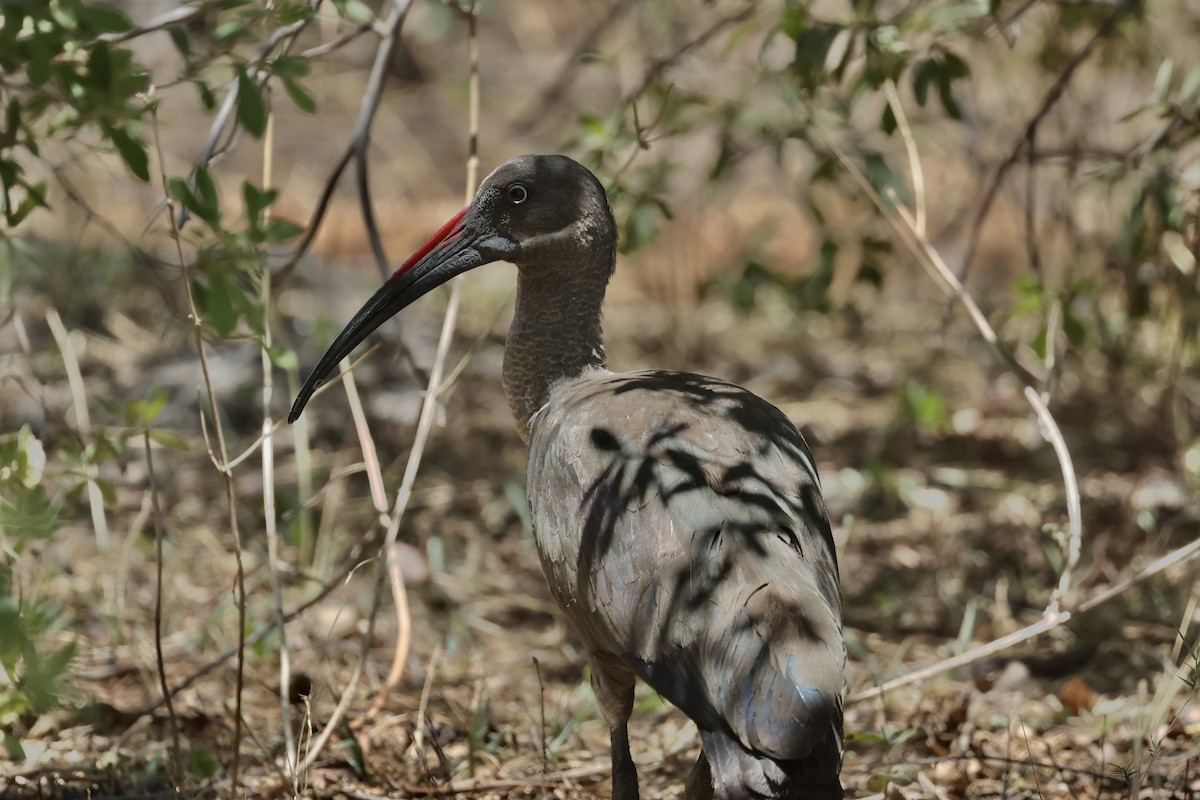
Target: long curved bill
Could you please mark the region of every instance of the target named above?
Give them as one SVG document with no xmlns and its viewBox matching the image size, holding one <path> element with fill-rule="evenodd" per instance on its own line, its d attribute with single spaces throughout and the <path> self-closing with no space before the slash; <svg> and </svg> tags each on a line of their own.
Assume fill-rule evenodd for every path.
<svg viewBox="0 0 1200 800">
<path fill-rule="evenodd" d="M 421 297 L 458 274 L 504 257 L 514 246 L 504 238 L 487 232 L 470 230 L 469 206 L 456 214 L 420 248 L 410 256 L 354 316 L 333 342 L 301 387 L 288 416 L 289 423 L 295 422 L 314 393 L 343 358 L 385 321 Z"/>
</svg>

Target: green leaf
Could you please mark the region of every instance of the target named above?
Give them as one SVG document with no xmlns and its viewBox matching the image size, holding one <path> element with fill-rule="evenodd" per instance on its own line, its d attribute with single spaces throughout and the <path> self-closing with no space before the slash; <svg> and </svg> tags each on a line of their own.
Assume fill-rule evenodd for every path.
<svg viewBox="0 0 1200 800">
<path fill-rule="evenodd" d="M 277 76 L 295 78 L 307 76 L 311 70 L 311 65 L 306 58 L 295 56 L 281 56 L 270 63 L 270 71 Z"/>
<path fill-rule="evenodd" d="M 163 429 L 156 429 L 149 432 L 150 439 L 159 444 L 169 448 L 181 451 L 186 451 L 190 450 L 190 446 L 186 439 L 175 432 Z"/>
<path fill-rule="evenodd" d="M 273 218 L 269 224 L 266 233 L 266 240 L 270 243 L 277 243 L 291 239 L 303 233 L 305 228 L 289 220 L 280 218 Z"/>
<path fill-rule="evenodd" d="M 267 350 L 269 358 L 274 365 L 286 371 L 293 371 L 298 369 L 298 357 L 294 350 L 278 345 L 271 345 Z"/>
<path fill-rule="evenodd" d="M 115 488 L 112 483 L 106 480 L 98 478 L 94 478 L 92 482 L 99 490 L 105 502 L 111 505 L 116 503 L 117 498 Z"/>
<path fill-rule="evenodd" d="M 168 187 L 171 194 L 178 201 L 189 211 L 198 215 L 199 204 L 185 180 L 178 178 L 168 178 Z"/>
<path fill-rule="evenodd" d="M 277 196 L 277 191 L 269 189 L 261 190 L 246 180 L 243 184 L 243 197 L 247 215 L 253 227 L 257 228 L 263 211 L 270 206 Z"/>
<path fill-rule="evenodd" d="M 199 747 L 191 749 L 188 753 L 187 768 L 187 773 L 196 779 L 207 780 L 216 776 L 220 769 L 220 764 L 207 748 Z"/>
<path fill-rule="evenodd" d="M 929 388 L 916 379 L 910 379 L 904 384 L 902 397 L 904 405 L 910 419 L 923 429 L 930 430 L 935 430 L 944 426 L 948 419 L 947 408 L 945 401 L 941 394 Z"/>
<path fill-rule="evenodd" d="M 49 538 L 59 527 L 59 505 L 47 499 L 41 487 L 18 493 L 10 502 L 0 501 L 0 522 L 7 534 L 20 545 L 29 540 Z"/>
<path fill-rule="evenodd" d="M 227 44 L 239 36 L 248 27 L 244 19 L 231 19 L 218 24 L 214 30 L 212 36 L 213 41 L 218 44 Z"/>
<path fill-rule="evenodd" d="M 19 739 L 14 736 L 10 731 L 4 730 L 4 739 L 5 747 L 12 761 L 17 762 L 24 760 L 27 757 Z"/>
<path fill-rule="evenodd" d="M 213 228 L 219 227 L 221 213 L 218 194 L 210 173 L 207 167 L 197 167 L 194 178 L 196 193 L 192 197 L 193 205 L 189 206 L 189 209 Z"/>
<path fill-rule="evenodd" d="M 144 182 L 148 182 L 150 178 L 148 163 L 148 150 L 138 140 L 134 138 L 123 128 L 110 127 L 105 129 L 107 134 L 131 172 L 139 179 Z"/>
<path fill-rule="evenodd" d="M 256 138 L 261 138 L 266 129 L 267 113 L 265 103 L 259 89 L 249 77 L 245 71 L 244 67 L 239 67 L 237 82 L 238 91 L 237 102 L 237 117 L 246 130 Z"/>
<path fill-rule="evenodd" d="M 201 103 L 205 110 L 210 112 L 214 110 L 216 106 L 216 99 L 211 89 L 205 81 L 201 80 L 195 80 L 193 82 L 197 90 Z"/>
<path fill-rule="evenodd" d="M 107 33 L 120 33 L 128 31 L 133 27 L 128 17 L 121 11 L 111 6 L 97 3 L 85 3 L 79 5 L 77 9 L 80 32 L 90 36 Z"/>
<path fill-rule="evenodd" d="M 0 664 L 11 673 L 19 660 L 28 643 L 28 639 L 21 623 L 21 610 L 14 598 L 7 596 L 0 596 Z"/>
<path fill-rule="evenodd" d="M 1031 344 L 1031 346 L 1038 358 L 1044 360 L 1046 357 L 1048 334 L 1047 327 L 1043 324 L 1039 329 L 1038 333 Z"/>
<path fill-rule="evenodd" d="M 1173 73 L 1173 62 L 1170 58 L 1166 58 L 1161 64 L 1156 74 L 1153 91 L 1149 103 L 1154 104 L 1163 102 L 1168 95 Z"/>
<path fill-rule="evenodd" d="M 1180 88 L 1178 97 L 1180 104 L 1186 104 L 1193 100 L 1200 92 L 1200 65 L 1192 69 L 1183 80 Z"/>
<path fill-rule="evenodd" d="M 891 103 L 887 103 L 884 107 L 881 122 L 881 129 L 889 136 L 895 132 L 898 124 Z"/>
<path fill-rule="evenodd" d="M 38 88 L 44 85 L 51 77 L 54 54 L 43 37 L 35 36 L 27 42 L 29 57 L 26 68 L 26 74 L 32 87 Z"/>
<path fill-rule="evenodd" d="M 920 107 L 924 107 L 927 101 L 929 85 L 936 78 L 937 67 L 934 61 L 930 59 L 922 59 L 914 70 L 912 78 L 914 93 Z"/>
<path fill-rule="evenodd" d="M 110 57 L 110 47 L 101 41 L 90 48 L 87 64 L 89 83 L 93 90 L 105 92 L 111 88 L 113 81 L 112 61 Z"/>
<path fill-rule="evenodd" d="M 185 30 L 182 26 L 176 25 L 168 28 L 168 33 L 174 45 L 181 55 L 187 58 L 190 54 L 190 42 L 187 34 Z"/>
<path fill-rule="evenodd" d="M 371 8 L 360 0 L 334 0 L 334 5 L 347 20 L 358 23 L 368 23 L 374 21 L 375 15 Z"/>
<path fill-rule="evenodd" d="M 234 294 L 236 287 L 231 288 L 229 276 L 224 272 L 218 272 L 211 276 L 205 311 L 207 320 L 215 332 L 223 338 L 228 336 L 236 326 L 238 318 L 234 302 Z"/>
<path fill-rule="evenodd" d="M 938 81 L 939 98 L 944 109 L 950 117 L 957 120 L 962 118 L 961 110 L 956 101 L 953 95 L 953 78 L 948 70 L 943 69 L 938 74 Z"/>
<path fill-rule="evenodd" d="M 1085 342 L 1087 335 L 1086 327 L 1069 305 L 1064 305 L 1062 322 L 1064 332 L 1071 344 L 1077 346 L 1081 345 Z"/>
<path fill-rule="evenodd" d="M 285 90 L 295 105 L 301 110 L 307 113 L 315 113 L 317 109 L 316 101 L 312 94 L 306 89 L 293 79 L 285 76 L 281 79 Z"/>
</svg>

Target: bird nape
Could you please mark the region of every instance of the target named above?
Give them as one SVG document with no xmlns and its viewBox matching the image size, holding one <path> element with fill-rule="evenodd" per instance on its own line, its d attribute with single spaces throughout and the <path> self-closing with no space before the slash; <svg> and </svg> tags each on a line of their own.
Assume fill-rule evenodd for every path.
<svg viewBox="0 0 1200 800">
<path fill-rule="evenodd" d="M 334 366 L 385 320 L 453 276 L 497 260 L 518 266 L 517 302 L 506 345 L 502 382 L 521 435 L 529 446 L 527 489 L 538 550 L 550 590 L 591 654 L 593 688 L 611 733 L 614 799 L 637 798 L 638 782 L 627 735 L 636 679 L 641 679 L 690 717 L 700 730 L 701 752 L 686 784 L 686 798 L 840 798 L 845 655 L 836 555 L 813 458 L 800 432 L 780 410 L 745 389 L 711 378 L 669 371 L 614 373 L 607 369 L 601 333 L 601 305 L 615 263 L 617 230 L 605 191 L 591 171 L 563 155 L 529 155 L 506 162 L 484 180 L 474 199 L 398 269 L 343 329 L 306 380 L 288 417 L 293 422 Z"/>
</svg>

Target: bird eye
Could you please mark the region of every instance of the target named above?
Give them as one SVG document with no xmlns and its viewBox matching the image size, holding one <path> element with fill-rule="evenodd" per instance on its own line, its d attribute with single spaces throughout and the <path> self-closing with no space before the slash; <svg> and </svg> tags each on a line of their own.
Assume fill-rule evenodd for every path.
<svg viewBox="0 0 1200 800">
<path fill-rule="evenodd" d="M 507 193 L 509 200 L 515 204 L 520 204 L 525 202 L 528 198 L 528 191 L 524 185 L 519 183 L 515 183 L 509 187 Z"/>
</svg>

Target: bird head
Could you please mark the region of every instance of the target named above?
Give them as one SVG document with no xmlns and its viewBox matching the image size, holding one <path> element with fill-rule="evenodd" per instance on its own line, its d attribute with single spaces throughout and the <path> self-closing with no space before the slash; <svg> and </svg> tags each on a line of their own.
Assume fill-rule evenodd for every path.
<svg viewBox="0 0 1200 800">
<path fill-rule="evenodd" d="M 563 155 L 528 155 L 515 158 L 498 167 L 482 182 L 471 204 L 455 215 L 407 259 L 353 317 L 324 354 L 299 391 L 288 418 L 294 423 L 311 397 L 337 365 L 377 327 L 404 308 L 457 275 L 491 262 L 508 261 L 525 273 L 544 275 L 578 264 L 601 264 L 606 271 L 602 278 L 606 282 L 615 262 L 616 228 L 604 188 L 587 168 Z"/>
</svg>

